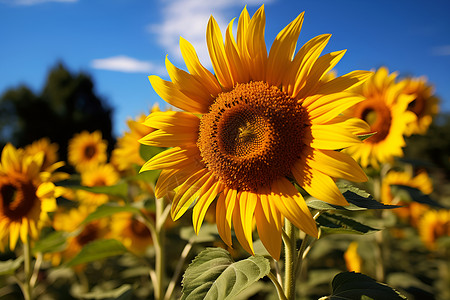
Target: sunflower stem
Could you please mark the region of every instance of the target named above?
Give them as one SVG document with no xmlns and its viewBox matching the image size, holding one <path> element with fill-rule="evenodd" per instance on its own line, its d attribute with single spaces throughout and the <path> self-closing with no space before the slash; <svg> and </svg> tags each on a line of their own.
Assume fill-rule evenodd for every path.
<svg viewBox="0 0 450 300">
<path fill-rule="evenodd" d="M 23 243 L 24 249 L 24 265 L 25 281 L 22 287 L 22 291 L 24 295 L 24 299 L 27 300 L 33 300 L 31 279 L 33 274 L 32 258 L 31 249 L 31 245 L 29 240 L 27 237 L 27 240 Z"/>
<path fill-rule="evenodd" d="M 289 300 L 295 299 L 295 287 L 296 279 L 295 275 L 296 265 L 296 229 L 290 221 L 286 219 L 285 224 L 285 230 L 287 238 L 284 240 L 285 248 L 285 278 L 284 287 L 286 298 Z"/>
<path fill-rule="evenodd" d="M 383 231 L 379 231 L 375 233 L 375 242 L 376 246 L 375 250 L 376 260 L 377 262 L 375 271 L 376 279 L 381 282 L 384 282 L 385 277 L 384 256 L 384 251 L 383 247 L 384 243 Z M 381 202 L 381 184 L 383 175 L 381 174 L 373 179 L 373 196 L 375 200 Z M 382 212 L 377 212 L 377 217 L 382 218 Z"/>
<path fill-rule="evenodd" d="M 277 290 L 278 295 L 280 299 L 281 300 L 287 300 L 286 296 L 284 294 L 282 286 L 281 286 L 279 281 L 278 281 L 276 276 L 271 272 L 269 272 L 269 273 L 267 276 L 272 282 L 276 288 Z"/>
<path fill-rule="evenodd" d="M 160 300 L 164 298 L 165 264 L 164 265 L 165 260 L 164 249 L 164 228 L 163 223 L 160 222 L 160 219 L 162 219 L 164 214 L 164 200 L 164 198 L 156 199 L 156 232 L 155 255 L 155 269 L 157 280 L 157 285 L 155 288 L 155 299 Z"/>
</svg>

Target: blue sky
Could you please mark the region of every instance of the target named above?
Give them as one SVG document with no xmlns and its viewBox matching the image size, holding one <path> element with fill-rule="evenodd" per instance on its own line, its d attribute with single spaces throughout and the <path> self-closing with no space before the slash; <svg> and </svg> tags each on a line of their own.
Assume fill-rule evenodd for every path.
<svg viewBox="0 0 450 300">
<path fill-rule="evenodd" d="M 0 93 L 24 83 L 39 93 L 50 68 L 61 60 L 72 72 L 88 72 L 94 80 L 96 92 L 114 108 L 114 133 L 121 134 L 126 128 L 126 120 L 141 113 L 147 113 L 156 101 L 164 108 L 165 104 L 152 89 L 147 76 L 155 73 L 167 79 L 164 64 L 166 53 L 176 66 L 185 68 L 178 46 L 179 36 L 183 36 L 194 45 L 204 65 L 210 66 L 206 48 L 205 35 L 207 20 L 212 13 L 224 31 L 226 25 L 232 18 L 238 17 L 245 4 L 252 15 L 263 2 L 266 7 L 266 41 L 269 48 L 277 33 L 300 13 L 305 10 L 305 19 L 299 41 L 299 46 L 318 34 L 331 33 L 332 37 L 324 53 L 347 48 L 347 52 L 336 68 L 339 75 L 355 70 L 369 70 L 385 65 L 392 71 L 398 71 L 400 77 L 425 75 L 435 87 L 436 94 L 441 98 L 441 111 L 450 111 L 450 17 L 450 0 L 421 1 L 389 0 L 372 1 L 356 0 L 291 1 L 279 0 L 264 1 L 256 0 L 98 0 L 0 0 Z"/>
</svg>

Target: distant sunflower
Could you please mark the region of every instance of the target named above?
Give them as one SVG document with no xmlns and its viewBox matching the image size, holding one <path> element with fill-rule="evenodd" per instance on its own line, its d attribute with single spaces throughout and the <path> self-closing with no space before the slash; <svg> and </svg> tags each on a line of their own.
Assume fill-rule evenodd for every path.
<svg viewBox="0 0 450 300">
<path fill-rule="evenodd" d="M 113 150 L 111 158 L 111 163 L 116 166 L 119 171 L 124 171 L 130 169 L 134 164 L 141 166 L 145 163 L 144 159 L 140 156 L 140 147 L 141 145 L 138 140 L 150 133 L 155 130 L 154 129 L 143 124 L 141 124 L 145 121 L 146 115 L 142 114 L 135 119 L 137 120 L 128 120 L 127 123 L 129 131 L 125 132 L 123 136 L 118 138 L 116 148 Z M 151 112 L 155 112 L 160 111 L 159 107 L 156 103 L 152 108 Z"/>
<path fill-rule="evenodd" d="M 437 240 L 441 237 L 450 237 L 450 210 L 444 209 L 438 211 L 434 210 L 430 210 L 425 213 L 420 219 L 418 228 L 420 237 L 428 249 L 433 250 L 437 249 Z"/>
<path fill-rule="evenodd" d="M 405 94 L 412 95 L 415 97 L 413 101 L 409 103 L 408 110 L 412 112 L 417 116 L 416 120 L 408 125 L 405 133 L 406 135 L 417 134 L 425 134 L 432 122 L 433 118 L 439 111 L 439 99 L 434 94 L 434 90 L 432 86 L 428 84 L 425 77 L 418 78 L 413 78 L 405 79 L 406 85 L 404 91 Z"/>
<path fill-rule="evenodd" d="M 359 118 L 367 122 L 370 126 L 370 132 L 377 132 L 361 144 L 358 144 L 345 149 L 345 152 L 353 156 L 364 167 L 371 166 L 378 168 L 380 163 L 390 162 L 395 156 L 399 157 L 403 156 L 403 152 L 402 147 L 406 145 L 403 136 L 407 125 L 415 120 L 414 114 L 407 110 L 408 104 L 413 100 L 413 96 L 407 95 L 402 92 L 406 83 L 396 83 L 395 81 L 397 74 L 393 73 L 389 75 L 388 71 L 385 67 L 381 67 L 376 72 L 374 76 L 358 89 L 365 100 L 350 108 L 347 112 L 350 116 Z"/>
<path fill-rule="evenodd" d="M 155 156 L 144 165 L 141 170 L 163 169 L 155 190 L 158 197 L 177 187 L 172 206 L 172 218 L 179 219 L 193 203 L 193 227 L 197 233 L 209 207 L 216 198 L 216 219 L 219 235 L 230 246 L 232 222 L 238 240 L 246 251 L 254 254 L 252 236 L 254 220 L 261 240 L 271 255 L 278 260 L 281 247 L 281 234 L 284 217 L 311 236 L 317 237 L 318 231 L 314 220 L 302 196 L 291 181 L 294 180 L 311 195 L 330 203 L 342 205 L 348 204 L 335 184 L 334 178 L 343 178 L 354 181 L 366 181 L 366 175 L 351 157 L 335 150 L 359 144 L 361 140 L 350 132 L 349 123 L 338 115 L 364 98 L 347 91 L 362 82 L 372 73 L 364 71 L 356 71 L 328 81 L 321 80 L 338 62 L 346 51 L 339 51 L 320 56 L 329 39 L 329 34 L 318 36 L 309 41 L 295 54 L 296 43 L 303 21 L 303 13 L 278 34 L 268 56 L 264 38 L 265 18 L 264 5 L 251 17 L 244 7 L 238 22 L 236 41 L 232 34 L 233 20 L 228 26 L 224 43 L 220 29 L 212 16 L 209 21 L 206 34 L 208 47 L 215 75 L 202 66 L 192 45 L 181 37 L 180 46 L 189 73 L 177 68 L 166 59 L 167 70 L 172 81 L 165 81 L 155 75 L 149 77 L 152 86 L 163 99 L 183 111 L 156 112 L 149 115 L 144 124 L 158 129 L 140 140 L 144 144 L 163 147 L 174 147 Z M 361 123 L 353 122 L 353 126 L 360 127 Z"/>
<path fill-rule="evenodd" d="M 59 146 L 55 143 L 51 143 L 50 139 L 46 137 L 41 139 L 40 139 L 25 147 L 25 150 L 27 154 L 32 155 L 36 154 L 41 151 L 44 152 L 44 160 L 42 166 L 43 170 L 54 164 L 58 161 L 58 150 Z"/>
<path fill-rule="evenodd" d="M 109 231 L 108 226 L 108 219 L 99 219 L 83 225 L 83 222 L 86 218 L 95 208 L 82 205 L 78 206 L 80 207 L 74 208 L 67 212 L 61 211 L 56 212 L 53 219 L 53 226 L 55 230 L 64 232 L 71 233 L 68 238 L 66 247 L 63 251 L 52 253 L 50 259 L 54 265 L 58 265 L 63 261 L 68 261 L 77 255 L 85 245 L 91 242 L 105 237 Z M 79 270 L 83 268 L 82 266 L 75 269 Z"/>
<path fill-rule="evenodd" d="M 98 165 L 97 167 L 93 167 L 81 173 L 81 185 L 88 187 L 92 187 L 111 186 L 117 183 L 120 179 L 119 174 L 111 164 L 105 164 L 103 165 Z M 105 194 L 98 193 L 94 193 L 82 190 L 78 190 L 77 193 L 80 202 L 86 205 L 98 206 L 107 202 L 108 202 L 109 196 Z"/>
<path fill-rule="evenodd" d="M 0 163 L 0 249 L 3 250 L 8 243 L 9 238 L 9 247 L 12 251 L 17 243 L 19 236 L 23 243 L 27 243 L 29 239 L 37 239 L 39 235 L 39 231 L 44 221 L 48 220 L 47 213 L 56 209 L 56 197 L 60 195 L 62 191 L 61 188 L 57 187 L 50 181 L 46 181 L 49 177 L 47 172 L 41 172 L 42 166 L 44 159 L 44 153 L 40 152 L 34 155 L 27 155 L 23 149 L 17 149 L 10 144 L 7 144 L 2 151 Z"/>
<path fill-rule="evenodd" d="M 111 228 L 111 233 L 112 237 L 122 242 L 122 244 L 126 247 L 132 252 L 138 255 L 144 254 L 147 248 L 153 244 L 152 236 L 150 231 L 144 223 L 140 221 L 131 213 L 125 212 L 116 214 L 112 217 Z M 148 213 L 149 217 L 154 219 L 154 215 Z"/>
<path fill-rule="evenodd" d="M 414 226 L 416 226 L 419 219 L 422 214 L 430 208 L 427 205 L 415 202 L 409 203 L 404 203 L 399 199 L 395 199 L 395 195 L 391 192 L 391 185 L 403 185 L 418 189 L 424 194 L 431 194 L 433 190 L 432 182 L 426 172 L 422 172 L 413 178 L 410 173 L 404 172 L 390 171 L 383 179 L 381 190 L 381 199 L 383 203 L 403 206 L 393 210 L 399 217 L 410 222 Z"/>
<path fill-rule="evenodd" d="M 106 162 L 107 158 L 106 149 L 107 151 L 107 142 L 104 140 L 102 140 L 102 136 L 100 131 L 96 131 L 92 133 L 86 131 L 74 135 L 74 137 L 69 141 L 68 152 L 68 159 L 69 163 L 73 165 L 79 172 L 83 171 L 89 168 Z"/>
<path fill-rule="evenodd" d="M 349 244 L 349 245 L 347 249 L 344 253 L 344 258 L 346 266 L 348 271 L 353 272 L 361 272 L 362 263 L 362 259 L 357 250 L 358 248 L 358 242 L 354 241 Z"/>
</svg>

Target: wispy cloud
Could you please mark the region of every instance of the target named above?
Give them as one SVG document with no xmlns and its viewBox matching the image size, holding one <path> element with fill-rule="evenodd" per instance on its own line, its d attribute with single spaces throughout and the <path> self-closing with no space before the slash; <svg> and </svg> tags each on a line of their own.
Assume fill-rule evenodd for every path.
<svg viewBox="0 0 450 300">
<path fill-rule="evenodd" d="M 272 1 L 254 0 L 245 1 L 243 0 L 217 0 L 213 1 L 195 0 L 170 0 L 161 2 L 164 6 L 162 8 L 162 21 L 158 24 L 152 24 L 148 26 L 149 31 L 157 36 L 157 41 L 169 54 L 169 58 L 181 59 L 181 54 L 179 48 L 179 37 L 181 36 L 187 40 L 194 46 L 201 61 L 205 66 L 210 67 L 209 57 L 206 45 L 206 26 L 209 18 L 212 14 L 223 31 L 230 20 L 236 8 L 242 9 L 246 5 L 259 5 L 263 3 L 267 3 Z"/>
<path fill-rule="evenodd" d="M 165 74 L 165 68 L 161 66 L 156 65 L 148 61 L 142 61 L 123 55 L 100 59 L 94 59 L 91 63 L 91 67 L 96 69 L 100 69 L 114 71 L 132 73 L 144 73 Z"/>
<path fill-rule="evenodd" d="M 76 2 L 79 0 L 0 0 L 1 3 L 4 3 L 12 5 L 22 5 L 27 6 L 45 3 L 50 2 L 65 2 L 67 3 L 72 2 Z"/>
<path fill-rule="evenodd" d="M 435 47 L 432 49 L 432 53 L 435 55 L 440 56 L 450 56 L 450 45 L 445 45 L 441 46 Z"/>
</svg>

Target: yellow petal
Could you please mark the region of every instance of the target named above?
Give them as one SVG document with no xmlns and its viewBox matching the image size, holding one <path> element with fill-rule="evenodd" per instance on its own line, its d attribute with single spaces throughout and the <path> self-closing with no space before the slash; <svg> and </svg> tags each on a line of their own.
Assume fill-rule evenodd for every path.
<svg viewBox="0 0 450 300">
<path fill-rule="evenodd" d="M 185 62 L 186 66 L 189 71 L 198 81 L 203 83 L 209 93 L 215 98 L 222 90 L 215 76 L 207 69 L 201 64 L 194 48 L 188 41 L 181 37 L 180 38 L 180 46 L 181 52 Z"/>
<path fill-rule="evenodd" d="M 11 250 L 14 250 L 17 243 L 18 237 L 19 239 L 20 226 L 21 224 L 17 222 L 13 222 L 10 224 L 10 228 L 9 245 Z"/>
<path fill-rule="evenodd" d="M 198 191 L 202 188 L 205 183 L 211 176 L 211 175 L 206 169 L 202 169 L 189 177 L 180 187 L 177 191 L 172 203 L 171 211 L 172 219 L 176 220 L 181 217 L 194 202 L 198 196 Z"/>
<path fill-rule="evenodd" d="M 306 162 L 298 161 L 292 169 L 292 173 L 294 176 L 298 184 L 307 192 L 312 196 L 318 199 L 332 204 L 341 205 L 348 205 L 348 203 L 343 196 L 330 176 L 326 175 L 318 170 L 310 167 Z"/>
<path fill-rule="evenodd" d="M 214 71 L 220 84 L 227 89 L 231 89 L 233 86 L 233 82 L 231 77 L 229 64 L 226 56 L 225 51 L 223 39 L 220 29 L 215 19 L 211 16 L 208 23 L 207 28 L 206 38 L 209 52 Z"/>
<path fill-rule="evenodd" d="M 256 205 L 257 199 L 256 195 L 249 192 L 243 191 L 238 193 L 233 213 L 233 222 L 236 236 L 239 242 L 244 249 L 250 254 L 254 255 L 252 234 L 253 228 L 252 229 L 253 216 Z"/>
<path fill-rule="evenodd" d="M 51 182 L 45 182 L 41 184 L 40 184 L 36 192 L 36 196 L 40 198 L 54 197 L 55 187 L 55 185 Z"/>
<path fill-rule="evenodd" d="M 281 240 L 281 234 L 282 230 L 281 225 L 281 215 L 274 203 L 270 202 L 267 194 L 260 194 L 255 211 L 255 216 L 258 233 L 261 240 L 265 247 L 273 258 L 278 261 L 279 259 L 281 248 L 282 241 Z"/>
<path fill-rule="evenodd" d="M 166 81 L 155 75 L 151 75 L 149 78 L 151 84 L 156 93 L 164 100 L 168 103 L 183 110 L 194 113 L 204 113 L 208 112 L 209 106 L 195 101 L 184 94 L 170 81 Z"/>
<path fill-rule="evenodd" d="M 5 173 L 9 173 L 15 171 L 21 171 L 21 165 L 19 155 L 20 157 L 20 151 L 15 148 L 12 144 L 8 143 L 9 144 L 6 144 L 2 151 L 0 169 L 1 172 Z"/>
<path fill-rule="evenodd" d="M 22 221 L 22 223 L 20 227 L 20 238 L 23 243 L 27 243 L 28 239 L 28 220 L 27 218 L 23 218 Z"/>
<path fill-rule="evenodd" d="M 234 18 L 229 24 L 226 32 L 225 49 L 226 55 L 228 59 L 233 85 L 237 83 L 241 83 L 250 81 L 250 76 L 249 71 L 247 67 L 245 67 L 244 63 L 241 59 L 239 52 L 238 47 L 234 38 L 232 34 L 232 29 Z"/>
<path fill-rule="evenodd" d="M 140 172 L 151 170 L 168 169 L 179 168 L 192 163 L 192 159 L 200 155 L 197 146 L 192 147 L 174 147 L 157 154 L 143 165 Z"/>
<path fill-rule="evenodd" d="M 251 79 L 256 81 L 265 79 L 267 59 L 267 53 L 264 34 L 265 28 L 265 18 L 264 5 L 262 5 L 255 13 L 250 20 L 247 31 L 246 40 L 247 48 L 248 52 L 251 62 L 248 66 L 246 66 L 250 68 Z"/>
<path fill-rule="evenodd" d="M 162 130 L 156 130 L 147 135 L 139 140 L 140 143 L 148 146 L 167 147 L 184 146 L 195 145 L 197 141 L 198 137 L 198 133 L 196 131 L 192 131 L 190 128 L 171 128 L 166 131 Z"/>
<path fill-rule="evenodd" d="M 47 198 L 42 201 L 41 207 L 42 211 L 47 212 L 52 212 L 57 210 L 57 203 L 55 198 Z"/>
<path fill-rule="evenodd" d="M 373 72 L 367 71 L 354 71 L 329 81 L 320 86 L 317 92 L 319 94 L 327 94 L 339 92 L 348 90 L 353 89 L 363 83 L 373 75 Z"/>
<path fill-rule="evenodd" d="M 155 112 L 148 115 L 143 123 L 144 125 L 152 128 L 159 129 L 167 130 L 168 128 L 179 127 L 189 127 L 194 131 L 198 130 L 199 118 L 195 115 L 191 113 L 182 112 L 176 111 L 166 111 L 162 112 Z"/>
<path fill-rule="evenodd" d="M 304 16 L 304 12 L 303 12 L 282 30 L 275 39 L 271 47 L 268 58 L 267 67 L 267 73 L 266 80 L 271 85 L 280 86 L 283 76 L 292 60 L 303 22 Z"/>
<path fill-rule="evenodd" d="M 161 198 L 174 189 L 182 184 L 194 173 L 199 171 L 203 167 L 198 167 L 194 164 L 185 166 L 183 169 L 168 169 L 162 170 L 158 178 L 155 188 L 155 195 L 157 198 Z"/>
<path fill-rule="evenodd" d="M 200 196 L 195 204 L 192 215 L 193 221 L 193 226 L 196 233 L 198 233 L 208 209 L 216 197 L 223 189 L 223 185 L 220 181 L 219 183 L 212 175 L 211 178 L 214 183 L 206 191 L 207 183 L 205 183 L 200 192 Z"/>
<path fill-rule="evenodd" d="M 287 218 L 294 225 L 306 233 L 314 237 L 318 238 L 318 232 L 316 224 L 302 196 L 290 182 L 286 178 L 281 178 L 273 183 L 271 187 L 272 191 L 269 197 L 269 200 L 276 205 L 281 214 Z"/>
<path fill-rule="evenodd" d="M 219 196 L 216 205 L 216 221 L 218 232 L 222 240 L 230 247 L 232 247 L 231 229 L 231 225 L 232 219 L 231 221 L 232 213 L 234 208 L 235 198 L 232 199 L 233 193 L 235 197 L 237 194 L 235 190 L 230 190 L 225 187 L 223 191 Z M 230 210 L 229 214 L 227 212 Z M 229 217 L 228 219 L 227 214 Z M 232 205 L 232 207 L 229 206 Z"/>
<path fill-rule="evenodd" d="M 336 150 L 341 149 L 352 146 L 356 144 L 362 144 L 361 140 L 356 136 L 347 131 L 343 130 L 343 127 L 336 124 L 315 124 L 310 127 L 311 131 L 310 132 L 311 137 L 308 136 L 309 132 L 306 133 L 307 137 L 306 138 L 310 138 L 311 142 L 310 146 L 313 148 L 328 150 Z"/>
</svg>

